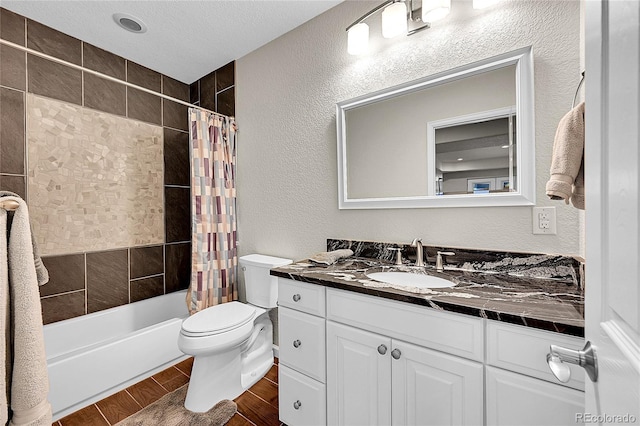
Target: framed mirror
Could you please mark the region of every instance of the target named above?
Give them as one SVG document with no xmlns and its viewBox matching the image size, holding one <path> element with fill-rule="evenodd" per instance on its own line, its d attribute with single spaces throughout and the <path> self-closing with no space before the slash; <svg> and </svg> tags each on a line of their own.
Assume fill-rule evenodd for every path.
<svg viewBox="0 0 640 426">
<path fill-rule="evenodd" d="M 339 208 L 347 209 L 501 206 L 535 205 L 535 162 L 533 64 L 531 47 L 521 49 L 339 103 L 337 109 Z"/>
</svg>

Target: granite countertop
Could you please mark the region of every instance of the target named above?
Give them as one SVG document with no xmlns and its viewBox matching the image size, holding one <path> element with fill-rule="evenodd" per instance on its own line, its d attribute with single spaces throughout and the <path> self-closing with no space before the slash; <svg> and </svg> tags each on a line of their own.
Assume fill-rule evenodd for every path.
<svg viewBox="0 0 640 426">
<path fill-rule="evenodd" d="M 453 269 L 438 272 L 431 266 L 420 268 L 404 265 L 399 267 L 377 259 L 350 257 L 330 266 L 320 265 L 304 260 L 285 266 L 271 269 L 271 275 L 279 277 L 411 303 L 431 308 L 464 314 L 582 337 L 584 336 L 584 295 L 579 285 L 569 279 L 528 277 L 512 273 Z M 456 285 L 450 288 L 432 289 L 422 289 L 421 293 L 410 292 L 369 279 L 364 273 L 373 270 L 397 270 L 432 275 L 453 281 Z"/>
</svg>

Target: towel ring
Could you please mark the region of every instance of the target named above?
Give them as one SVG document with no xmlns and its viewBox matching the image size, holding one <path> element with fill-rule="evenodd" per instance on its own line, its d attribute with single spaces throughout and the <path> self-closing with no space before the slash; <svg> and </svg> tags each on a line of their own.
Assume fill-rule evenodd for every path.
<svg viewBox="0 0 640 426">
<path fill-rule="evenodd" d="M 571 109 L 575 108 L 576 104 L 576 102 L 580 89 L 582 86 L 584 82 L 585 78 L 585 71 L 584 71 L 580 74 L 582 74 L 582 77 L 579 83 L 574 96 Z"/>
</svg>

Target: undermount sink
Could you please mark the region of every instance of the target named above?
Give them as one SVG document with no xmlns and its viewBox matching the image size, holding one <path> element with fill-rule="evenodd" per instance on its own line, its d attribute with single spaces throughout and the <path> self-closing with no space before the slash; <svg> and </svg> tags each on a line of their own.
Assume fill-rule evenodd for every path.
<svg viewBox="0 0 640 426">
<path fill-rule="evenodd" d="M 373 272 L 364 274 L 368 277 L 373 280 L 390 284 L 412 287 L 423 288 L 446 288 L 455 286 L 455 283 L 445 279 L 429 275 L 398 271 L 388 271 L 384 272 Z"/>
</svg>

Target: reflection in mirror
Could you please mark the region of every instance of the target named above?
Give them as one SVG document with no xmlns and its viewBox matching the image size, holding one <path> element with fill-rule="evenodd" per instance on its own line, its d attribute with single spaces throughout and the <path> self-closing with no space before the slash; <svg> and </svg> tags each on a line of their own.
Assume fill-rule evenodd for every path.
<svg viewBox="0 0 640 426">
<path fill-rule="evenodd" d="M 340 208 L 465 207 L 469 206 L 530 205 L 535 203 L 535 166 L 533 124 L 533 62 L 531 48 L 525 48 L 357 98 L 337 104 L 339 191 Z"/>
<path fill-rule="evenodd" d="M 435 143 L 435 195 L 472 194 L 484 194 L 500 192 L 517 192 L 516 141 L 516 121 L 515 108 L 511 107 L 442 121 L 428 123 L 428 132 L 429 146 Z"/>
</svg>

